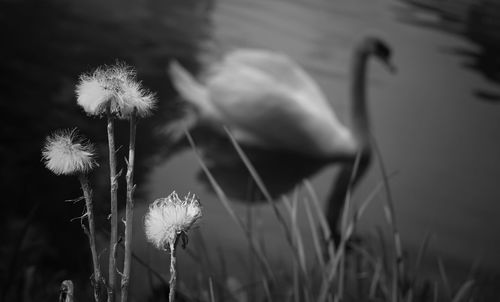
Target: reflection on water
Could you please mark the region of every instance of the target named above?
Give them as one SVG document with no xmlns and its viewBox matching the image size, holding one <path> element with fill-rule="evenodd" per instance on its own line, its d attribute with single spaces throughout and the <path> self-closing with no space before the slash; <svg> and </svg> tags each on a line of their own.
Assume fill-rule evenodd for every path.
<svg viewBox="0 0 500 302">
<path fill-rule="evenodd" d="M 465 27 L 462 22 L 390 0 L 366 1 L 311 1 L 306 4 L 302 1 L 220 0 L 214 13 L 215 39 L 222 52 L 237 47 L 263 48 L 287 53 L 313 75 L 327 96 L 340 118 L 348 123 L 348 73 L 352 47 L 364 34 L 376 32 L 387 39 L 394 49 L 398 74 L 393 77 L 386 75 L 375 63 L 370 66 L 370 107 L 375 137 L 380 145 L 389 171 L 399 171 L 392 183 L 403 240 L 410 252 L 417 249 L 427 231 L 434 233 L 437 239 L 431 244 L 433 255 L 442 255 L 459 270 L 467 266 L 483 253 L 482 269 L 499 271 L 497 258 L 500 248 L 497 233 L 498 193 L 496 181 L 500 176 L 500 147 L 496 138 L 500 129 L 500 117 L 487 103 L 473 101 L 482 97 L 494 98 L 496 87 L 474 73 L 481 69 L 463 69 L 463 57 L 455 54 L 469 52 L 481 55 L 480 48 L 448 32 Z M 224 218 L 225 213 L 209 188 L 199 181 L 199 168 L 191 151 L 187 148 L 152 171 L 150 184 L 152 197 L 161 197 L 174 188 L 182 192 L 193 191 L 202 196 L 206 215 L 200 231 L 212 245 L 211 254 L 220 245 L 235 254 L 245 250 L 244 242 L 227 230 L 233 223 Z M 237 200 L 244 201 L 251 197 L 252 186 L 248 184 L 248 175 L 231 146 L 225 141 L 208 147 L 206 159 L 215 158 L 212 167 L 222 184 Z M 295 166 L 310 168 L 303 171 L 305 176 L 309 175 L 322 201 L 326 200 L 337 171 L 334 167 L 316 167 L 301 159 L 290 158 Z M 281 255 L 285 245 L 267 206 L 258 204 L 252 208 L 259 213 L 259 230 L 266 237 L 270 255 Z M 382 205 L 376 203 L 367 212 L 359 231 L 367 235 L 373 234 L 374 227 L 384 225 Z M 353 198 L 358 202 L 364 199 L 381 179 L 375 165 Z M 279 176 L 271 173 L 267 185 L 277 185 L 276 194 L 288 191 L 293 185 L 279 186 Z M 245 215 L 248 208 L 235 202 L 238 214 Z M 200 133 L 196 141 L 214 137 Z M 466 13 L 458 4 L 454 7 L 457 13 Z M 154 263 L 160 263 L 161 256 L 153 255 Z M 239 259 L 229 263 L 236 265 Z"/>
<path fill-rule="evenodd" d="M 464 36 L 479 46 L 475 50 L 469 49 L 457 48 L 444 50 L 468 59 L 464 66 L 482 74 L 486 79 L 500 85 L 500 2 L 493 0 L 484 0 L 480 1 L 466 0 L 455 1 L 435 0 L 416 1 L 414 0 L 402 0 L 414 5 L 417 9 L 406 7 L 400 11 L 400 17 L 403 22 L 407 22 L 413 24 Z M 478 98 L 489 102 L 496 101 L 500 101 L 500 93 L 491 91 L 476 90 L 475 94 Z"/>
</svg>

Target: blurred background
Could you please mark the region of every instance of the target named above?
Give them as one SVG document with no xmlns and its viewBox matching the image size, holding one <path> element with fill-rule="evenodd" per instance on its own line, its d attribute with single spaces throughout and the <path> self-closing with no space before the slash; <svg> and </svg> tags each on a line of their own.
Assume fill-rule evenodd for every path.
<svg viewBox="0 0 500 302">
<path fill-rule="evenodd" d="M 204 179 L 191 148 L 171 147 L 163 130 L 170 120 L 182 115 L 182 106 L 167 77 L 166 66 L 174 58 L 196 74 L 207 63 L 236 48 L 260 48 L 287 53 L 315 78 L 343 122 L 348 123 L 349 69 L 353 46 L 365 35 L 375 34 L 384 38 L 393 48 L 397 75 L 388 74 L 380 65 L 371 64 L 369 78 L 369 106 L 373 132 L 383 154 L 387 170 L 395 175 L 391 180 L 398 222 L 404 246 L 409 254 L 414 254 L 427 233 L 431 233 L 430 254 L 426 262 L 432 275 L 438 256 L 458 280 L 472 267 L 491 290 L 500 284 L 500 219 L 500 192 L 498 184 L 500 177 L 500 4 L 493 0 L 204 0 L 126 0 L 120 1 L 0 0 L 0 69 L 2 73 L 0 83 L 0 184 L 2 205 L 1 218 L 0 278 L 2 301 L 55 301 L 61 280 L 74 279 L 79 291 L 86 291 L 90 269 L 87 242 L 77 218 L 83 213 L 83 203 L 65 202 L 81 196 L 77 180 L 71 177 L 56 177 L 43 167 L 40 151 L 46 136 L 56 129 L 77 127 L 97 145 L 101 168 L 92 177 L 102 241 L 106 238 L 108 205 L 105 121 L 87 117 L 77 105 L 74 91 L 79 75 L 101 65 L 123 60 L 135 68 L 143 85 L 157 94 L 159 101 L 155 115 L 139 123 L 137 143 L 137 176 L 136 255 L 168 277 L 168 258 L 145 242 L 141 222 L 148 204 L 174 190 L 183 195 L 192 191 L 201 197 L 205 216 L 191 239 L 193 248 L 201 248 L 200 240 L 207 257 L 224 258 L 231 275 L 244 284 L 246 240 L 229 217 Z M 287 248 L 269 205 L 247 202 L 253 200 L 244 169 L 227 169 L 227 164 L 214 172 L 234 201 L 235 208 L 242 217 L 252 217 L 255 229 L 262 233 L 268 255 L 278 261 Z M 293 161 L 282 165 L 300 172 L 298 176 L 310 179 L 321 201 L 326 199 L 337 171 L 335 166 L 315 166 L 308 163 Z M 356 229 L 362 238 L 375 237 L 378 229 L 387 229 L 381 200 L 374 200 Z M 354 203 L 362 202 L 381 180 L 380 168 L 374 164 L 355 192 Z M 286 179 L 282 171 L 271 171 L 265 183 L 277 194 L 293 194 L 294 180 Z M 151 292 L 144 275 L 148 271 L 138 263 L 133 269 L 133 295 L 139 302 Z M 186 253 L 179 252 L 180 282 L 196 282 L 196 262 Z M 127 125 L 118 123 L 118 144 L 128 145 Z M 217 154 L 228 161 L 238 157 L 229 147 Z M 194 139 L 217 141 L 202 131 Z M 123 159 L 126 151 L 123 147 L 117 157 Z M 299 217 L 299 223 L 306 225 L 305 217 Z"/>
</svg>

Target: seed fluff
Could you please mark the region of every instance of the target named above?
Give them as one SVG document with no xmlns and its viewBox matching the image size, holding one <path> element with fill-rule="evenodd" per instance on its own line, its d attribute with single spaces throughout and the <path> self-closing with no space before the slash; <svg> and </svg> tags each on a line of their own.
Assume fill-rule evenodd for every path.
<svg viewBox="0 0 500 302">
<path fill-rule="evenodd" d="M 80 173 L 87 173 L 97 166 L 95 159 L 94 151 L 95 149 L 93 145 L 81 136 L 75 128 L 56 131 L 46 139 L 45 144 L 42 150 L 42 158 L 47 168 L 57 175 L 70 175 Z"/>
<path fill-rule="evenodd" d="M 142 87 L 141 83 L 136 80 L 136 73 L 134 69 L 122 63 L 118 63 L 112 66 L 108 66 L 98 67 L 93 73 L 80 75 L 80 80 L 76 88 L 77 102 L 84 110 L 87 114 L 99 116 L 105 114 L 109 105 L 111 113 L 122 119 L 129 119 L 132 113 L 136 110 L 138 117 L 145 117 L 150 115 L 155 106 L 156 100 L 155 95 Z"/>
<path fill-rule="evenodd" d="M 145 217 L 145 230 L 147 239 L 156 247 L 163 250 L 167 250 L 175 244 L 178 235 L 187 232 L 198 219 L 202 216 L 200 203 L 196 196 L 188 194 L 182 201 L 174 190 L 168 197 L 155 200 L 150 206 L 148 212 Z"/>
</svg>

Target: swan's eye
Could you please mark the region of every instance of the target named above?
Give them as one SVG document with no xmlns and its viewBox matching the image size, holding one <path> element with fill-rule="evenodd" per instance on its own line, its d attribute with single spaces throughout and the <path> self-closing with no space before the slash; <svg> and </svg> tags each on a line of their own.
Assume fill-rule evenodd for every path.
<svg viewBox="0 0 500 302">
<path fill-rule="evenodd" d="M 374 53 L 383 60 L 386 61 L 390 59 L 391 55 L 391 50 L 386 44 L 381 41 L 376 41 L 374 47 Z"/>
</svg>

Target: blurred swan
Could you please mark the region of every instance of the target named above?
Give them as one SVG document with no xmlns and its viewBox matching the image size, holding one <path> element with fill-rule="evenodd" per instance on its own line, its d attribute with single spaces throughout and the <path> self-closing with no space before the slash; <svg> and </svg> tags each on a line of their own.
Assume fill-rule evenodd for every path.
<svg viewBox="0 0 500 302">
<path fill-rule="evenodd" d="M 176 62 L 171 63 L 169 71 L 173 84 L 183 98 L 191 104 L 187 117 L 182 124 L 174 123 L 170 129 L 174 136 L 182 136 L 183 127 L 190 128 L 199 122 L 218 123 L 228 126 L 238 141 L 247 144 L 273 149 L 278 149 L 300 153 L 317 158 L 327 159 L 353 158 L 359 150 L 366 148 L 369 144 L 368 136 L 369 130 L 368 119 L 364 95 L 366 62 L 370 55 L 374 55 L 389 65 L 390 48 L 380 39 L 370 37 L 361 41 L 355 50 L 352 88 L 352 131 L 341 124 L 334 111 L 314 80 L 296 63 L 286 55 L 275 52 L 252 49 L 241 49 L 231 52 L 220 62 L 210 68 L 203 84 L 197 81 L 189 72 Z"/>
<path fill-rule="evenodd" d="M 170 64 L 169 72 L 175 88 L 190 105 L 186 118 L 177 123 L 172 124 L 170 130 L 174 137 L 180 137 L 185 127 L 189 128 L 199 123 L 218 124 L 226 125 L 240 143 L 276 150 L 282 150 L 301 154 L 329 162 L 341 162 L 346 163 L 337 181 L 328 204 L 327 212 L 332 228 L 336 223 L 342 206 L 356 155 L 361 154 L 361 161 L 354 180 L 356 181 L 363 175 L 370 160 L 370 131 L 368 114 L 365 99 L 366 73 L 368 58 L 373 57 L 378 59 L 391 70 L 395 69 L 390 63 L 391 51 L 387 43 L 377 37 L 366 37 L 357 44 L 354 50 L 352 65 L 351 96 L 351 109 L 352 129 L 349 129 L 340 122 L 330 104 L 314 80 L 295 62 L 286 55 L 275 52 L 251 49 L 240 49 L 227 54 L 221 61 L 209 68 L 203 83 L 195 79 L 189 72 L 176 62 Z"/>
</svg>

